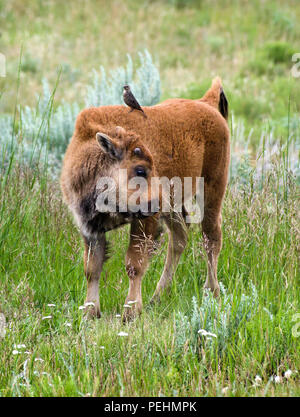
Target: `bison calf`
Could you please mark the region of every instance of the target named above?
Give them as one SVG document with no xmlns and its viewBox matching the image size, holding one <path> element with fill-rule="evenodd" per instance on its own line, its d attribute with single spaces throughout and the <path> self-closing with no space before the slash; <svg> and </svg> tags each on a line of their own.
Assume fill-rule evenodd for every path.
<svg viewBox="0 0 300 417">
<path fill-rule="evenodd" d="M 204 178 L 204 207 L 202 221 L 202 230 L 207 257 L 208 273 L 204 287 L 210 289 L 216 297 L 220 294 L 217 276 L 217 262 L 222 243 L 221 224 L 221 208 L 227 182 L 230 154 L 229 131 L 227 123 L 227 102 L 220 79 L 216 78 L 203 98 L 198 100 L 170 99 L 158 105 L 145 108 L 146 120 L 140 112 L 129 113 L 125 106 L 106 106 L 84 109 L 77 118 L 74 134 L 65 155 L 61 179 L 61 186 L 65 201 L 73 213 L 84 240 L 84 265 L 87 282 L 86 306 L 92 316 L 100 317 L 99 290 L 98 284 L 103 264 L 106 257 L 106 232 L 127 223 L 131 223 L 130 241 L 126 256 L 126 269 L 129 279 L 129 290 L 125 303 L 131 307 L 124 310 L 124 320 L 130 319 L 142 311 L 141 282 L 149 261 L 160 218 L 165 222 L 169 236 L 168 250 L 164 268 L 153 297 L 153 301 L 158 298 L 162 290 L 169 285 L 187 241 L 188 214 L 183 197 L 169 190 L 169 210 L 163 207 L 165 195 L 160 186 L 154 190 L 153 183 L 154 178 L 179 179 L 184 183 L 185 178 L 192 178 L 190 197 L 196 194 L 196 178 Z M 128 186 L 129 182 L 138 178 L 136 190 Z M 136 198 L 137 188 L 140 192 Z"/>
</svg>

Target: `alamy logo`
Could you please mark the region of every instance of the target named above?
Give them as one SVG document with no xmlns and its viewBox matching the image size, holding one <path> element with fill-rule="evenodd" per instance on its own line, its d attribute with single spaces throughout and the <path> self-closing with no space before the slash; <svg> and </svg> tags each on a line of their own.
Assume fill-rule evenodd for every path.
<svg viewBox="0 0 300 417">
<path fill-rule="evenodd" d="M 6 59 L 4 54 L 0 53 L 0 77 L 6 77 Z"/>
<path fill-rule="evenodd" d="M 174 212 L 180 213 L 184 212 L 186 223 L 199 223 L 203 220 L 204 210 L 204 177 L 184 177 L 183 181 L 178 177 L 174 177 L 170 179 L 166 177 L 152 177 L 149 181 L 143 177 L 134 177 L 128 180 L 128 173 L 126 169 L 119 169 L 117 177 L 100 177 L 96 187 L 97 191 L 96 208 L 98 212 L 107 213 L 138 213 L 142 215 L 152 215 L 160 211 L 163 213 Z"/>
</svg>

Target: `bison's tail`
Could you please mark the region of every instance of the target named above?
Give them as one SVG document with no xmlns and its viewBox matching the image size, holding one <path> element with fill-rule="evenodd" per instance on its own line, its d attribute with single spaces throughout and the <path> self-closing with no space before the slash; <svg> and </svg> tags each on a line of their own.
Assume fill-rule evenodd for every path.
<svg viewBox="0 0 300 417">
<path fill-rule="evenodd" d="M 210 88 L 203 97 L 203 98 L 199 100 L 205 102 L 214 107 L 217 108 L 225 119 L 228 120 L 228 102 L 226 96 L 222 87 L 221 79 L 217 76 L 212 82 L 212 84 Z"/>
<path fill-rule="evenodd" d="M 220 96 L 219 107 L 218 107 L 220 112 L 227 121 L 228 119 L 228 102 L 226 96 L 222 87 L 221 86 Z"/>
</svg>

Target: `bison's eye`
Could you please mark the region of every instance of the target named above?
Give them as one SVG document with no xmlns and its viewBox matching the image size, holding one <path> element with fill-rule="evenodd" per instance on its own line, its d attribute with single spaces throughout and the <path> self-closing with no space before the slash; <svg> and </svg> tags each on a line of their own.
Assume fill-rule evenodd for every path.
<svg viewBox="0 0 300 417">
<path fill-rule="evenodd" d="M 138 176 L 146 178 L 147 176 L 147 174 L 145 168 L 141 166 L 137 166 L 135 169 L 135 173 L 137 177 Z"/>
<path fill-rule="evenodd" d="M 133 155 L 140 156 L 142 155 L 142 151 L 141 148 L 137 147 L 138 148 L 135 148 L 133 152 L 135 154 Z"/>
</svg>

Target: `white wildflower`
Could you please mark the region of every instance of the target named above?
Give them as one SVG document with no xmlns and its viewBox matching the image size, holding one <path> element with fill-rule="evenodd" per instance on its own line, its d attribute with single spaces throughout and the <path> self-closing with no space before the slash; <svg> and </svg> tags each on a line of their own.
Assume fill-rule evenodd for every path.
<svg viewBox="0 0 300 417">
<path fill-rule="evenodd" d="M 119 334 L 118 332 L 118 336 L 128 336 L 128 333 L 121 331 Z"/>
<path fill-rule="evenodd" d="M 124 308 L 131 308 L 131 305 L 125 304 L 124 303 Z"/>
<path fill-rule="evenodd" d="M 16 354 L 22 353 L 17 350 L 13 350 L 12 353 L 14 355 L 18 355 Z"/>
<path fill-rule="evenodd" d="M 67 323 L 66 321 L 65 326 L 70 327 L 72 327 L 72 324 L 68 322 Z"/>
<path fill-rule="evenodd" d="M 46 316 L 42 317 L 42 320 L 52 319 L 52 316 L 50 315 L 48 316 Z"/>
<path fill-rule="evenodd" d="M 255 379 L 255 383 L 256 385 L 260 385 L 262 382 L 262 378 L 258 375 L 256 375 Z"/>
<path fill-rule="evenodd" d="M 90 306 L 95 306 L 95 303 L 93 302 L 86 302 L 84 305 L 80 306 L 79 305 L 79 310 L 83 310 Z"/>
<path fill-rule="evenodd" d="M 53 304 L 49 303 L 51 304 L 47 304 L 48 307 L 55 307 L 57 305 Z"/>
<path fill-rule="evenodd" d="M 281 379 L 280 376 L 276 375 L 274 378 L 274 381 L 276 384 L 281 383 Z"/>
<path fill-rule="evenodd" d="M 103 346 L 98 347 L 103 350 L 104 349 L 106 348 Z"/>
<path fill-rule="evenodd" d="M 137 300 L 133 300 L 135 301 L 128 301 L 128 305 L 131 305 L 137 303 Z"/>
<path fill-rule="evenodd" d="M 26 345 L 24 344 L 15 344 L 14 347 L 18 349 L 21 349 L 26 348 Z"/>
<path fill-rule="evenodd" d="M 229 389 L 229 387 L 224 387 L 225 388 L 222 388 L 221 392 L 223 393 L 221 394 L 226 394 L 226 393 Z"/>
<path fill-rule="evenodd" d="M 115 316 L 116 318 L 120 318 L 122 316 L 120 314 L 116 314 Z"/>
<path fill-rule="evenodd" d="M 204 329 L 200 329 L 198 332 L 198 334 L 202 335 L 200 336 L 205 336 L 217 338 L 217 335 L 213 333 L 209 332 L 208 332 Z"/>
<path fill-rule="evenodd" d="M 292 373 L 293 372 L 289 369 L 284 373 L 284 377 L 287 379 L 289 379 L 291 377 Z"/>
<path fill-rule="evenodd" d="M 37 357 L 37 359 L 36 357 L 34 361 L 37 362 L 38 361 L 43 362 L 45 361 L 41 358 Z"/>
</svg>

